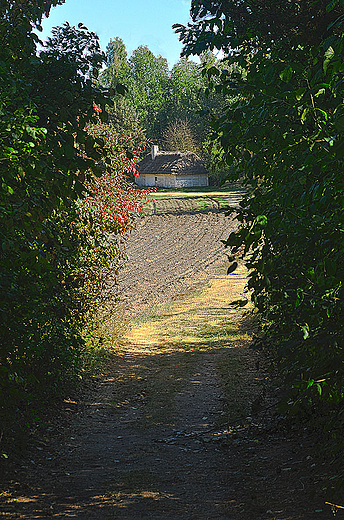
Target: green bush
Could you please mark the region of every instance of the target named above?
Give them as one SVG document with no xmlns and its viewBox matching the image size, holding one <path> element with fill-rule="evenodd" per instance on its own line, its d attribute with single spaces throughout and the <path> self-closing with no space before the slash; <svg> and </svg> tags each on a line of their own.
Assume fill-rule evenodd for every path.
<svg viewBox="0 0 344 520">
<path fill-rule="evenodd" d="M 106 273 L 118 261 L 119 243 L 116 237 L 131 230 L 134 215 L 141 210 L 140 195 L 125 180 L 126 174 L 135 169 L 138 156 L 145 144 L 143 135 L 140 144 L 131 145 L 129 137 L 116 132 L 102 121 L 107 119 L 105 108 L 108 100 L 93 84 L 104 59 L 99 47 L 98 37 L 80 24 L 77 29 L 67 24 L 55 29 L 45 48 L 38 55 L 36 51 L 37 38 L 33 31 L 50 5 L 60 3 L 37 0 L 20 5 L 16 2 L 6 1 L 1 4 L 1 40 L 7 43 L 1 47 L 0 124 L 0 324 L 1 335 L 0 358 L 0 438 L 8 442 L 8 431 L 17 421 L 28 420 L 39 404 L 62 392 L 67 383 L 80 377 L 86 352 L 83 331 L 102 296 Z"/>
</svg>

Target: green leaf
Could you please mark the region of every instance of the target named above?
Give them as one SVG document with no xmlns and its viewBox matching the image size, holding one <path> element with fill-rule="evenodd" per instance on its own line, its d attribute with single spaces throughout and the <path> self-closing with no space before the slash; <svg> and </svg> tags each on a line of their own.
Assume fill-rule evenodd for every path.
<svg viewBox="0 0 344 520">
<path fill-rule="evenodd" d="M 304 294 L 303 289 L 299 288 L 297 290 L 297 295 L 295 303 L 295 308 L 296 308 L 302 303 L 304 296 Z"/>
<path fill-rule="evenodd" d="M 321 95 L 326 93 L 326 92 L 325 88 L 321 88 L 317 91 L 318 92 L 314 94 L 314 97 L 319 97 Z"/>
<path fill-rule="evenodd" d="M 248 303 L 248 299 L 241 299 L 229 303 L 229 305 L 234 307 L 237 308 L 241 308 L 247 305 Z"/>
<path fill-rule="evenodd" d="M 301 327 L 301 329 L 303 333 L 303 338 L 304 340 L 308 338 L 309 336 L 309 327 L 307 323 Z"/>
<path fill-rule="evenodd" d="M 331 1 L 326 7 L 326 11 L 329 12 L 333 10 L 337 4 L 338 2 L 338 0 L 331 0 Z"/>
<path fill-rule="evenodd" d="M 280 79 L 285 82 L 288 83 L 291 79 L 293 72 L 293 70 L 291 66 L 288 66 L 287 68 L 282 71 L 279 75 Z"/>
<path fill-rule="evenodd" d="M 34 138 L 34 139 L 36 138 L 37 130 L 38 129 L 28 126 L 25 127 L 26 131 L 30 137 Z"/>
<path fill-rule="evenodd" d="M 304 95 L 306 93 L 307 89 L 306 87 L 302 87 L 300 88 L 295 92 L 295 96 L 298 101 L 300 101 Z"/>
<path fill-rule="evenodd" d="M 301 122 L 304 124 L 307 118 L 307 116 L 310 110 L 309 107 L 306 107 L 303 111 L 301 117 Z"/>
<path fill-rule="evenodd" d="M 322 121 L 327 121 L 328 119 L 328 115 L 324 110 L 317 108 L 315 109 L 318 115 L 318 112 L 321 117 L 322 115 Z"/>
<path fill-rule="evenodd" d="M 324 262 L 326 271 L 328 275 L 333 276 L 336 274 L 337 270 L 337 263 L 334 259 L 330 258 L 326 258 Z"/>
<path fill-rule="evenodd" d="M 268 221 L 267 217 L 264 215 L 258 215 L 256 218 L 256 223 L 262 227 L 266 226 Z"/>
<path fill-rule="evenodd" d="M 332 59 L 334 57 L 335 53 L 335 52 L 332 46 L 329 46 L 325 52 L 324 54 L 327 59 Z"/>
<path fill-rule="evenodd" d="M 72 159 L 74 156 L 75 152 L 75 148 L 72 146 L 68 144 L 65 144 L 63 147 L 64 154 L 68 159 Z"/>
<path fill-rule="evenodd" d="M 128 88 L 124 85 L 119 83 L 119 84 L 116 85 L 115 90 L 116 90 L 118 94 L 123 95 L 124 95 L 128 92 Z"/>
<path fill-rule="evenodd" d="M 95 141 L 100 147 L 104 147 L 105 143 L 104 144 L 104 140 L 105 139 L 96 137 L 95 140 Z"/>
<path fill-rule="evenodd" d="M 344 140 L 342 139 L 333 146 L 333 149 L 338 159 L 343 159 L 344 157 Z"/>
<path fill-rule="evenodd" d="M 106 123 L 108 121 L 108 117 L 109 117 L 107 112 L 105 110 L 101 110 L 103 111 L 99 113 L 99 116 L 101 121 Z"/>
<path fill-rule="evenodd" d="M 229 236 L 225 242 L 226 247 L 227 246 L 231 246 L 230 245 L 234 246 L 238 244 L 240 239 L 236 233 L 235 232 L 231 232 Z"/>
<path fill-rule="evenodd" d="M 99 178 L 104 174 L 104 169 L 101 165 L 95 164 L 93 164 L 92 167 L 92 171 L 95 176 Z"/>
<path fill-rule="evenodd" d="M 207 74 L 209 78 L 212 76 L 218 76 L 220 75 L 220 71 L 217 67 L 213 66 L 208 69 L 207 70 Z"/>
</svg>

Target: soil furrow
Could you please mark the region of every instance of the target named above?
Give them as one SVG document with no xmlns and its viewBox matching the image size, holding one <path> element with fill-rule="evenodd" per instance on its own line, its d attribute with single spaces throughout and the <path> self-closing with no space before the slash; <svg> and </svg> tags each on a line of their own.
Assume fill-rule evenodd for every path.
<svg viewBox="0 0 344 520">
<path fill-rule="evenodd" d="M 237 223 L 232 219 L 227 218 L 224 213 L 205 215 L 196 214 L 192 215 L 173 216 L 169 217 L 158 215 L 148 216 L 139 225 L 135 233 L 134 239 L 127 250 L 127 260 L 120 273 L 118 284 L 125 298 L 130 304 L 131 314 L 135 313 L 135 307 L 155 303 L 160 303 L 193 285 L 197 276 L 222 257 L 224 253 L 224 247 L 220 240 L 226 238 L 231 230 L 237 229 Z M 148 227 L 151 230 L 148 237 L 145 231 Z"/>
</svg>

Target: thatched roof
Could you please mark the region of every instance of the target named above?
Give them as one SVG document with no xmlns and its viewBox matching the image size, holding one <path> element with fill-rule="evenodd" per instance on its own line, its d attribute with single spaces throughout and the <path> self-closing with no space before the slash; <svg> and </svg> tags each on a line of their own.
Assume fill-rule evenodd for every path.
<svg viewBox="0 0 344 520">
<path fill-rule="evenodd" d="M 208 173 L 202 161 L 195 153 L 186 151 L 184 152 L 174 152 L 158 151 L 154 160 L 152 160 L 151 154 L 143 159 L 138 165 L 138 170 L 140 174 L 162 174 L 185 175 L 193 175 L 206 174 Z"/>
</svg>

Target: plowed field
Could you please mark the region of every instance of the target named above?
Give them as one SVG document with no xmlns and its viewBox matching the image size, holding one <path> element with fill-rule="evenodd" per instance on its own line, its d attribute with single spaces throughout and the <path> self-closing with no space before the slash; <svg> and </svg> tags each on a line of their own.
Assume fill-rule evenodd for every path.
<svg viewBox="0 0 344 520">
<path fill-rule="evenodd" d="M 141 220 L 128 242 L 126 250 L 127 256 L 120 271 L 117 283 L 122 295 L 122 301 L 126 301 L 128 309 L 134 314 L 147 305 L 161 303 L 187 291 L 205 276 L 209 276 L 209 270 L 225 258 L 225 249 L 221 240 L 226 239 L 231 231 L 237 229 L 238 223 L 233 216 L 229 218 L 220 207 L 218 202 L 211 199 L 198 197 L 196 198 L 155 201 L 153 209 L 148 216 Z M 203 209 L 208 204 L 210 208 Z"/>
</svg>

